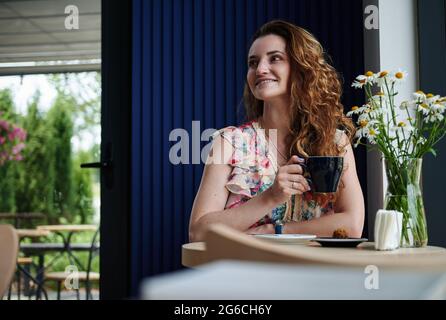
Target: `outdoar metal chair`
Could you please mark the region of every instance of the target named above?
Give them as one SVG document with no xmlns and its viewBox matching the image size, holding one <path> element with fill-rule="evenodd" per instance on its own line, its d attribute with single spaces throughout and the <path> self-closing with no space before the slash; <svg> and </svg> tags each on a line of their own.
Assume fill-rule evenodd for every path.
<svg viewBox="0 0 446 320">
<path fill-rule="evenodd" d="M 86 300 L 94 299 L 91 292 L 92 282 L 99 282 L 100 278 L 100 273 L 91 271 L 92 267 L 93 260 L 99 255 L 100 246 L 99 235 L 99 228 L 95 232 L 90 245 L 86 269 L 85 271 L 79 271 L 72 275 L 76 276 L 79 283 L 85 283 L 86 296 Z M 53 281 L 57 283 L 57 299 L 60 300 L 61 296 L 62 284 L 66 281 L 67 277 L 67 272 L 49 272 L 45 274 L 45 281 Z M 80 289 L 76 289 L 77 293 L 77 298 L 80 299 L 79 290 Z"/>
</svg>

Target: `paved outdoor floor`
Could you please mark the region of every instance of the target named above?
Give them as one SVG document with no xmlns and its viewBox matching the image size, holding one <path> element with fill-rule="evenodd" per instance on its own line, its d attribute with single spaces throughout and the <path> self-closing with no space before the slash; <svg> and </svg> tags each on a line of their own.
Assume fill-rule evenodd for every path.
<svg viewBox="0 0 446 320">
<path fill-rule="evenodd" d="M 61 292 L 61 300 L 77 300 L 77 298 L 76 291 L 72 290 L 70 291 L 66 290 Z M 48 300 L 57 300 L 57 292 L 55 291 L 47 291 L 48 296 Z M 93 300 L 99 300 L 99 290 L 95 289 L 92 290 Z M 80 289 L 79 292 L 80 296 L 80 300 L 85 300 L 86 296 L 85 291 L 84 289 Z M 18 294 L 15 293 L 11 294 L 11 300 L 19 300 L 17 295 Z M 27 300 L 30 298 L 27 296 L 21 295 L 20 300 Z M 6 293 L 2 300 L 7 300 L 8 296 Z M 31 296 L 31 300 L 35 300 L 35 296 Z"/>
</svg>

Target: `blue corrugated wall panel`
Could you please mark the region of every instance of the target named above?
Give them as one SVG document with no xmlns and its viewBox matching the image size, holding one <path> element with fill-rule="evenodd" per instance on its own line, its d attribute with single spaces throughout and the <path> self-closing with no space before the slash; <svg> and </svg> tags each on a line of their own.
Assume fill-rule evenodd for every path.
<svg viewBox="0 0 446 320">
<path fill-rule="evenodd" d="M 362 100 L 361 92 L 350 90 L 349 84 L 356 74 L 363 72 L 362 1 L 354 0 L 133 0 L 133 46 L 132 157 L 132 210 L 131 214 L 132 236 L 130 240 L 131 251 L 132 291 L 136 292 L 139 281 L 144 277 L 181 268 L 181 244 L 187 242 L 189 216 L 195 194 L 199 185 L 204 164 L 188 164 L 172 165 L 169 161 L 169 150 L 176 142 L 169 142 L 169 133 L 176 128 L 184 128 L 189 134 L 189 161 L 196 161 L 197 157 L 192 154 L 193 138 L 199 137 L 206 128 L 217 128 L 242 123 L 244 115 L 241 101 L 246 72 L 246 58 L 250 38 L 257 28 L 269 20 L 279 18 L 295 23 L 313 32 L 333 59 L 334 65 L 345 79 L 345 94 L 343 100 L 346 108 Z M 192 121 L 200 121 L 200 132 L 192 132 Z M 365 180 L 365 172 L 360 171 L 360 179 Z M 199 147 L 203 147 L 208 143 L 202 140 Z"/>
<path fill-rule="evenodd" d="M 132 42 L 135 44 L 132 49 L 132 121 L 132 143 L 135 147 L 132 150 L 132 198 L 131 227 L 133 231 L 133 236 L 131 240 L 130 261 L 132 275 L 131 282 L 132 292 L 135 293 L 135 289 L 142 274 L 141 270 L 144 266 L 141 260 L 141 246 L 145 239 L 139 237 L 143 234 L 142 229 L 144 215 L 141 214 L 142 210 L 142 147 L 141 149 L 142 141 L 141 139 L 143 130 L 141 120 L 143 111 L 141 107 L 143 105 L 142 96 L 142 74 L 146 71 L 142 67 L 142 25 L 142 5 L 141 1 L 135 1 L 132 12 L 133 19 Z"/>
</svg>

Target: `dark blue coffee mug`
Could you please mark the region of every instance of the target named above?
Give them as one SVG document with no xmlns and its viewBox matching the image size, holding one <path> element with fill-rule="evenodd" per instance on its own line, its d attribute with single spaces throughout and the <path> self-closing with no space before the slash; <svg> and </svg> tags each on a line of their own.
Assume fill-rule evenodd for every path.
<svg viewBox="0 0 446 320">
<path fill-rule="evenodd" d="M 313 193 L 336 193 L 340 179 L 342 175 L 344 158 L 340 156 L 311 156 L 306 159 L 305 163 L 301 165 L 304 171 L 304 175 L 307 179 Z"/>
</svg>

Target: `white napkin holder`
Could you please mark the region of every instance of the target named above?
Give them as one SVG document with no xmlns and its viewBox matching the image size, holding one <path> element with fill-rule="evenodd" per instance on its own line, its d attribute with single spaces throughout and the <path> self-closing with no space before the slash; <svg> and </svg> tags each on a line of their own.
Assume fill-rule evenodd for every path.
<svg viewBox="0 0 446 320">
<path fill-rule="evenodd" d="M 402 228 L 402 219 L 403 215 L 401 212 L 390 210 L 378 210 L 376 215 L 374 232 L 375 246 L 375 250 L 394 250 L 399 248 L 401 236 Z"/>
</svg>

